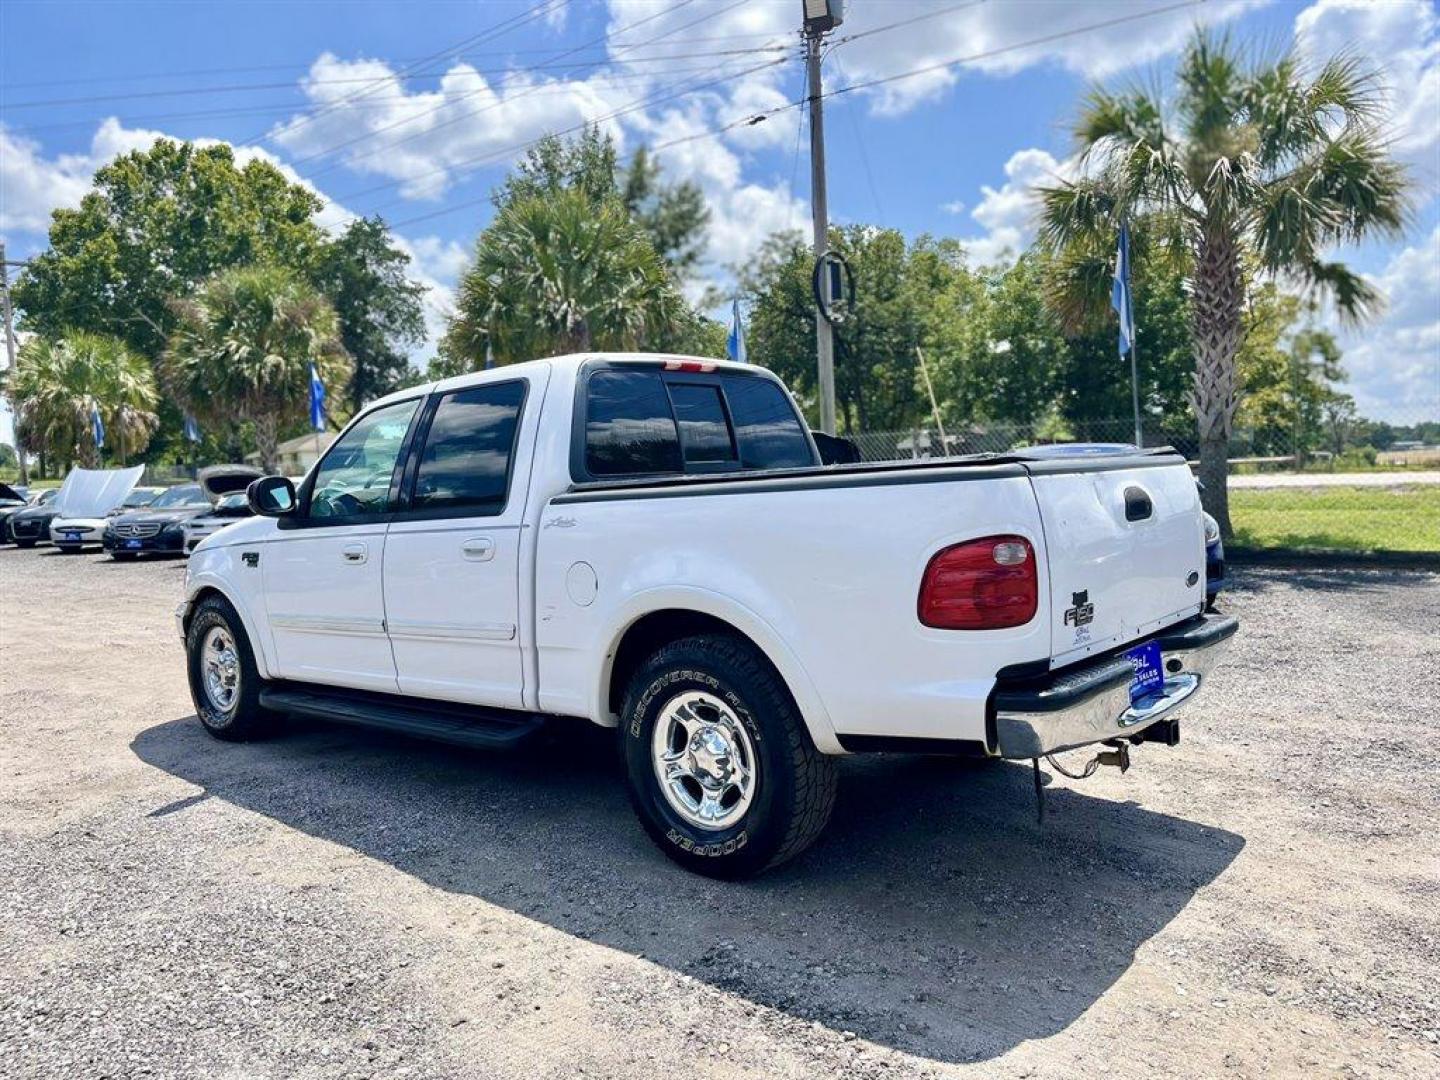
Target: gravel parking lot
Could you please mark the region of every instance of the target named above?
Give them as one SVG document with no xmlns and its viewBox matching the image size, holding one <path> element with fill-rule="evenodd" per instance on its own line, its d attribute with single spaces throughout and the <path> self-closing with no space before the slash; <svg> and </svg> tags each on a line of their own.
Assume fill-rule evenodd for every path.
<svg viewBox="0 0 1440 1080">
<path fill-rule="evenodd" d="M 1051 777 L 1047 823 L 1037 826 L 1028 767 L 892 757 L 847 760 L 835 821 L 807 855 L 758 881 L 732 886 L 683 875 L 654 849 L 630 816 L 606 734 L 575 725 L 520 754 L 496 757 L 317 725 L 300 725 L 272 742 L 234 747 L 209 740 L 192 717 L 172 615 L 184 568 L 176 561 L 120 565 L 98 557 L 0 549 L 0 1068 L 7 1077 L 478 1077 L 1343 1076 L 1434 1077 L 1440 1069 L 1440 873 L 1435 772 L 1440 695 L 1440 575 L 1269 569 L 1242 572 L 1224 607 L 1242 616 L 1242 635 L 1208 696 L 1186 712 L 1180 748 L 1140 747 L 1128 775 L 1109 770 L 1084 783 Z"/>
</svg>

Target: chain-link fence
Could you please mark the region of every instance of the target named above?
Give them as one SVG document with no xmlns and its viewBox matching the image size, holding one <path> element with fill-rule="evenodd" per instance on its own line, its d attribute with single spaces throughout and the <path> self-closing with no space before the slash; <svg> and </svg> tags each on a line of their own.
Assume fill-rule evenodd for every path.
<svg viewBox="0 0 1440 1080">
<path fill-rule="evenodd" d="M 1264 429 L 1237 428 L 1231 442 L 1230 506 L 1235 548 L 1316 551 L 1440 553 L 1440 409 L 1381 424 L 1353 420 L 1342 430 L 1338 424 L 1295 454 L 1295 443 Z M 865 461 L 890 461 L 1005 452 L 1021 447 L 1054 442 L 1135 443 L 1132 419 L 1066 421 L 1059 433 L 1053 419 L 1031 423 L 975 423 L 941 433 L 935 427 L 901 431 L 845 433 Z M 1151 425 L 1144 432 L 1145 446 L 1171 446 L 1194 462 L 1199 452 L 1194 427 Z"/>
</svg>

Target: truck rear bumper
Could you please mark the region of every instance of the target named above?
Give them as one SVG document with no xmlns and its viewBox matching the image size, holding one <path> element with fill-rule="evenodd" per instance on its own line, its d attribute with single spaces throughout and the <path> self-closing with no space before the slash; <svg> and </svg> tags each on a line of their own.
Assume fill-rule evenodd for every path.
<svg viewBox="0 0 1440 1080">
<path fill-rule="evenodd" d="M 1133 703 L 1130 697 L 1131 663 L 1121 654 L 1043 675 L 997 681 L 993 697 L 997 751 L 1003 758 L 1026 759 L 1107 740 L 1134 737 L 1196 695 L 1222 656 L 1239 625 L 1234 616 L 1200 615 L 1149 638 L 1160 643 L 1164 686 Z"/>
</svg>

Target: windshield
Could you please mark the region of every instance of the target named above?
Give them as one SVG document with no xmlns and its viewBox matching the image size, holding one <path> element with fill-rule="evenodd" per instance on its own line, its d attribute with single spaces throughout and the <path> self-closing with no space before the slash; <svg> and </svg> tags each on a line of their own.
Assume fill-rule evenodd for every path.
<svg viewBox="0 0 1440 1080">
<path fill-rule="evenodd" d="M 184 484 L 168 489 L 148 505 L 153 509 L 171 509 L 183 507 L 204 507 L 210 505 L 199 484 Z"/>
<path fill-rule="evenodd" d="M 148 488 L 138 488 L 131 491 L 122 502 L 122 506 L 128 508 L 143 507 L 152 503 L 157 497 L 157 490 Z"/>
<path fill-rule="evenodd" d="M 223 496 L 217 504 L 217 509 L 222 510 L 231 510 L 248 506 L 248 496 L 246 492 L 242 491 Z"/>
</svg>

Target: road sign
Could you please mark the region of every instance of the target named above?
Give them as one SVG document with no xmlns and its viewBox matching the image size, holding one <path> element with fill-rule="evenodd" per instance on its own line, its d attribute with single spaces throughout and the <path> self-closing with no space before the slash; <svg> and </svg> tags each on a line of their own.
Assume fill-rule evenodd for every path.
<svg viewBox="0 0 1440 1080">
<path fill-rule="evenodd" d="M 842 255 L 832 250 L 827 251 L 816 260 L 812 278 L 812 286 L 817 307 L 826 320 L 832 324 L 843 323 L 853 311 L 855 288 L 853 272 Z"/>
</svg>

